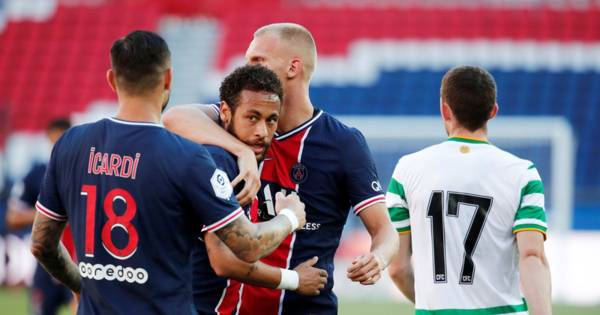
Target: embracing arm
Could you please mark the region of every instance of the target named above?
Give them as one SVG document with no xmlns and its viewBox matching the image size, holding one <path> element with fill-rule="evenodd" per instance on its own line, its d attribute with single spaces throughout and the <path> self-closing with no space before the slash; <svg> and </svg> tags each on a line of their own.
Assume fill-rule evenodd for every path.
<svg viewBox="0 0 600 315">
<path fill-rule="evenodd" d="M 276 268 L 258 261 L 253 263 L 249 263 L 242 261 L 234 255 L 228 247 L 220 241 L 218 237 L 211 233 L 206 233 L 204 238 L 211 266 L 217 275 L 221 277 L 231 278 L 238 281 L 256 286 L 264 287 L 274 289 L 281 289 L 294 290 L 298 293 L 304 295 L 318 295 L 320 289 L 324 288 L 327 281 L 327 271 L 313 267 L 319 259 L 315 257 L 297 266 L 293 271 Z M 287 273 L 288 277 L 284 280 L 283 273 Z M 291 281 L 287 279 L 291 277 Z"/>
<path fill-rule="evenodd" d="M 323 289 L 327 281 L 328 274 L 325 270 L 313 267 L 318 262 L 318 257 L 314 257 L 302 263 L 292 270 L 286 270 L 270 266 L 259 261 L 253 263 L 249 263 L 242 261 L 233 254 L 230 249 L 226 246 L 212 233 L 207 233 L 205 236 L 205 242 L 211 266 L 217 275 L 221 277 L 231 278 L 238 281 L 252 285 L 274 289 L 281 289 L 292 290 L 302 295 L 312 296 L 320 294 L 320 290 Z M 283 273 L 287 273 L 288 277 L 283 277 Z"/>
<path fill-rule="evenodd" d="M 162 116 L 163 124 L 168 130 L 197 143 L 219 146 L 238 157 L 239 175 L 231 181 L 234 188 L 242 180 L 246 181 L 244 187 L 236 197 L 240 204 L 245 205 L 250 203 L 260 188 L 260 179 L 255 155 L 253 151 L 242 142 L 236 138 L 216 123 L 218 116 L 212 106 L 196 104 L 194 105 L 184 105 L 176 106 L 170 109 Z"/>
<path fill-rule="evenodd" d="M 162 115 L 162 120 L 165 127 L 169 130 L 181 136 L 198 143 L 219 146 L 236 155 L 245 149 L 251 152 L 244 144 L 217 124 L 218 116 L 211 105 L 193 104 L 195 105 L 184 105 L 176 106 L 170 109 Z"/>
<path fill-rule="evenodd" d="M 519 268 L 522 290 L 530 310 L 531 314 L 537 315 L 542 314 L 551 314 L 551 280 L 549 266 L 544 251 L 544 235 L 536 231 L 523 231 L 516 234 L 517 242 L 519 253 Z"/>
<path fill-rule="evenodd" d="M 367 229 L 372 239 L 371 252 L 367 255 L 363 255 L 354 260 L 348 271 L 348 276 L 352 281 L 359 282 L 364 285 L 371 285 L 378 281 L 381 276 L 381 271 L 386 268 L 389 263 L 396 255 L 399 244 L 398 235 L 394 229 L 389 217 L 384 203 L 375 203 L 359 213 L 360 217 Z"/>
<path fill-rule="evenodd" d="M 279 268 L 272 267 L 264 264 L 259 261 L 250 263 L 240 260 L 219 238 L 212 233 L 206 233 L 204 239 L 210 262 L 212 268 L 218 276 L 222 277 L 231 278 L 248 284 L 275 289 L 281 281 L 281 273 Z"/>
<path fill-rule="evenodd" d="M 291 194 L 284 197 L 282 192 L 276 193 L 276 210 L 279 214 L 271 220 L 256 224 L 251 223 L 246 216 L 242 215 L 230 223 L 214 232 L 222 242 L 226 244 L 237 257 L 246 262 L 254 262 L 263 257 L 269 254 L 278 247 L 281 242 L 292 232 L 302 227 L 305 223 L 305 218 L 304 205 L 296 194 Z M 296 223 L 291 223 L 293 219 Z"/>
<path fill-rule="evenodd" d="M 69 254 L 60 241 L 63 231 L 66 225 L 66 221 L 58 221 L 47 217 L 39 213 L 36 213 L 32 231 L 32 239 L 31 252 L 45 269 L 55 278 L 61 282 L 77 294 L 80 290 L 81 286 L 81 278 L 77 266 L 71 259 Z"/>
</svg>

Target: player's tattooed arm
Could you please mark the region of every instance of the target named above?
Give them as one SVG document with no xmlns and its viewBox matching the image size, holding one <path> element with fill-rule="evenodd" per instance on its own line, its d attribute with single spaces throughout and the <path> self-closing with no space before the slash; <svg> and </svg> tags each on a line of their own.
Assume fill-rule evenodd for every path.
<svg viewBox="0 0 600 315">
<path fill-rule="evenodd" d="M 260 188 L 260 178 L 255 154 L 248 146 L 232 135 L 215 122 L 219 120 L 219 115 L 213 106 L 209 105 L 194 104 L 192 105 L 185 105 L 175 106 L 162 115 L 163 124 L 169 130 L 196 143 L 213 145 L 221 147 L 228 151 L 237 157 L 239 169 L 240 170 L 238 176 L 232 180 L 232 186 L 236 186 L 239 182 L 244 181 L 244 188 L 237 194 L 236 198 L 242 206 L 251 203 Z"/>
<path fill-rule="evenodd" d="M 242 260 L 248 262 L 254 262 L 263 257 L 269 254 L 278 247 L 281 242 L 293 231 L 304 226 L 306 220 L 305 218 L 304 205 L 294 193 L 284 197 L 282 193 L 276 193 L 276 212 L 281 213 L 269 221 L 256 224 L 251 223 L 246 217 L 242 215 L 224 227 L 214 232 L 231 250 L 234 254 Z M 292 223 L 295 218 L 296 222 Z"/>
<path fill-rule="evenodd" d="M 206 233 L 204 239 L 211 266 L 218 276 L 233 279 L 247 284 L 274 289 L 279 288 L 285 288 L 282 269 L 265 264 L 259 261 L 252 263 L 245 262 L 236 257 L 226 245 L 216 236 L 212 233 Z M 314 267 L 318 260 L 318 256 L 313 258 L 302 263 L 297 266 L 294 271 L 298 277 L 297 287 L 287 288 L 289 290 L 293 290 L 299 294 L 312 296 L 318 295 L 327 283 L 328 274 L 325 270 Z"/>
<path fill-rule="evenodd" d="M 81 286 L 81 278 L 77 267 L 60 241 L 66 222 L 53 220 L 43 215 L 36 213 L 32 231 L 32 239 L 31 252 L 45 269 L 55 278 L 61 282 L 75 293 L 79 293 Z"/>
<path fill-rule="evenodd" d="M 248 284 L 270 288 L 276 288 L 280 281 L 281 276 L 278 268 L 272 267 L 258 262 L 248 263 L 243 261 L 236 257 L 226 245 L 216 236 L 212 233 L 206 233 L 204 239 L 211 266 L 217 275 L 221 277 L 231 278 Z"/>
<path fill-rule="evenodd" d="M 397 253 L 399 241 L 398 235 L 393 227 L 384 203 L 376 203 L 361 211 L 359 215 L 371 237 L 372 241 L 371 249 L 370 253 L 357 257 L 352 263 L 347 272 L 348 279 L 365 285 L 371 285 L 377 282 L 381 277 L 381 273 L 387 266 Z"/>
</svg>

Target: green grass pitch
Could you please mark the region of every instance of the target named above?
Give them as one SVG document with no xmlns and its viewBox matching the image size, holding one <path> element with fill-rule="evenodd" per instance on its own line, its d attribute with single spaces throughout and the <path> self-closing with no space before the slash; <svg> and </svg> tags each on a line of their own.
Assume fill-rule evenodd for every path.
<svg viewBox="0 0 600 315">
<path fill-rule="evenodd" d="M 378 303 L 370 301 L 366 302 L 341 300 L 340 303 L 339 313 L 342 315 L 390 315 L 395 314 L 399 315 L 408 314 L 414 314 L 411 306 L 404 304 L 392 303 L 386 302 Z M 27 305 L 28 301 L 27 291 L 23 289 L 0 289 L 0 314 L 13 315 L 26 315 L 29 313 Z M 600 314 L 600 305 L 593 307 L 584 307 L 561 305 L 554 305 L 554 315 L 596 315 Z M 59 315 L 68 315 L 70 314 L 66 308 Z"/>
</svg>

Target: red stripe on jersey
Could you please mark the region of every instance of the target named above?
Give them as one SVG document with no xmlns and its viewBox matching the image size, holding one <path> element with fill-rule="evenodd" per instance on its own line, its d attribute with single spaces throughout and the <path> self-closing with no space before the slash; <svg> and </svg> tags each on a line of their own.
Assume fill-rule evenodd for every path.
<svg viewBox="0 0 600 315">
<path fill-rule="evenodd" d="M 296 190 L 296 184 L 292 181 L 290 173 L 293 166 L 297 164 L 302 146 L 302 141 L 309 129 L 305 129 L 282 140 L 274 139 L 263 163 L 261 178 L 262 180 L 279 184 L 281 187 L 292 190 Z M 256 314 L 267 315 L 278 315 L 282 299 L 282 290 L 263 288 L 252 286 L 245 284 L 242 293 L 239 315 L 252 315 Z M 260 260 L 264 263 L 275 267 L 284 268 L 289 268 L 288 264 L 292 254 L 292 250 L 294 233 L 286 238 L 274 252 Z"/>
<path fill-rule="evenodd" d="M 354 207 L 354 213 L 358 215 L 361 211 L 376 203 L 385 202 L 385 196 L 383 195 L 378 195 L 365 200 L 359 203 L 355 206 Z"/>
<path fill-rule="evenodd" d="M 281 299 L 282 290 L 257 287 L 245 284 L 242 292 L 241 305 L 238 315 L 253 315 L 257 314 L 266 315 L 278 315 Z M 283 268 L 287 268 L 288 258 L 291 254 L 290 250 L 293 238 L 293 235 L 288 236 L 274 252 L 260 261 L 264 263 L 276 267 Z"/>
<path fill-rule="evenodd" d="M 227 225 L 239 217 L 239 216 L 244 214 L 244 213 L 241 207 L 239 208 L 220 220 L 208 226 L 203 227 L 202 232 L 214 232 L 218 230 Z"/>
<path fill-rule="evenodd" d="M 35 205 L 35 206 L 38 211 L 51 219 L 58 221 L 66 221 L 67 217 L 56 213 L 45 207 L 38 201 Z"/>
<path fill-rule="evenodd" d="M 254 198 L 251 205 L 250 209 L 249 216 L 251 222 L 258 222 L 258 208 L 259 202 L 258 198 Z"/>
<path fill-rule="evenodd" d="M 290 176 L 290 171 L 295 164 L 297 164 L 303 137 L 307 131 L 306 129 L 297 133 L 290 137 L 280 141 L 274 139 L 263 163 L 263 167 L 261 175 L 261 179 L 267 181 L 277 183 L 284 188 L 295 190 L 296 185 L 292 180 Z"/>
<path fill-rule="evenodd" d="M 67 224 L 63 233 L 61 240 L 62 243 L 71 257 L 73 261 L 77 261 L 72 233 L 69 224 Z"/>
<path fill-rule="evenodd" d="M 225 289 L 222 297 L 220 301 L 215 310 L 218 315 L 229 315 L 233 314 L 237 307 L 239 300 L 241 285 L 240 281 L 228 280 L 228 285 Z"/>
</svg>

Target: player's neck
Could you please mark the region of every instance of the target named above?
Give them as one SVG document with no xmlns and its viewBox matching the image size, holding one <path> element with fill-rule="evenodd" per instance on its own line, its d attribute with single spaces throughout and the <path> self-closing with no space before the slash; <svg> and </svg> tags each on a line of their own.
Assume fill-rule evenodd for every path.
<svg viewBox="0 0 600 315">
<path fill-rule="evenodd" d="M 307 90 L 302 89 L 294 91 L 291 88 L 289 91 L 285 91 L 282 109 L 282 114 L 278 123 L 278 132 L 283 133 L 287 132 L 299 126 L 313 117 L 314 112 L 314 108 L 310 100 Z"/>
<path fill-rule="evenodd" d="M 119 106 L 115 117 L 122 120 L 140 122 L 160 123 L 161 111 L 159 106 L 155 99 L 136 97 L 119 97 Z"/>
<path fill-rule="evenodd" d="M 469 139 L 482 140 L 487 141 L 487 131 L 485 128 L 479 129 L 475 131 L 471 131 L 467 129 L 463 128 L 456 128 L 453 130 L 449 131 L 449 138 L 464 138 Z"/>
</svg>

